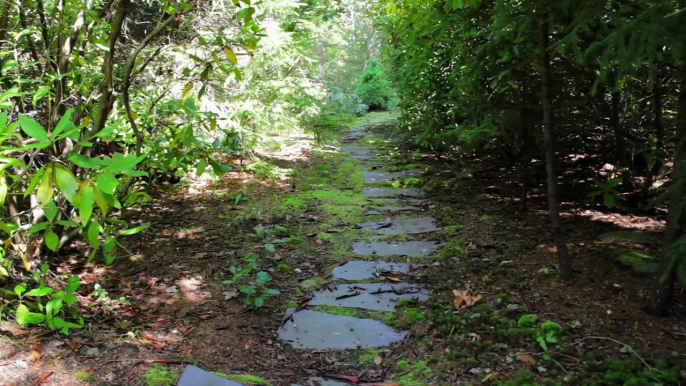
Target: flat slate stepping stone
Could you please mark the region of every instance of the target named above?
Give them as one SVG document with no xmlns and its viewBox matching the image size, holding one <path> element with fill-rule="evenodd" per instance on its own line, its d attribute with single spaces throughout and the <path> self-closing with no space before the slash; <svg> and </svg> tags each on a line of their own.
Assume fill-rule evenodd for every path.
<svg viewBox="0 0 686 386">
<path fill-rule="evenodd" d="M 294 308 L 288 308 L 286 312 L 286 322 L 279 328 L 278 335 L 279 339 L 289 342 L 294 349 L 333 349 L 337 350 L 350 349 L 360 349 L 386 346 L 404 339 L 407 335 L 408 331 L 397 331 L 376 320 L 351 317 L 309 310 L 302 310 L 296 313 Z"/>
<path fill-rule="evenodd" d="M 396 220 L 390 220 L 379 222 L 367 222 L 358 224 L 359 228 L 375 230 L 377 234 L 388 234 L 392 235 L 409 234 L 417 234 L 433 232 L 442 229 L 436 225 L 436 220 L 432 218 L 417 218 L 419 219 Z"/>
<path fill-rule="evenodd" d="M 396 172 L 363 172 L 364 179 L 364 183 L 370 184 L 371 183 L 387 182 L 395 179 L 409 177 L 417 177 L 422 175 L 424 173 L 418 169 L 414 169 L 412 170 L 408 170 Z"/>
<path fill-rule="evenodd" d="M 399 256 L 418 257 L 426 257 L 438 251 L 439 243 L 431 241 L 410 241 L 406 242 L 399 242 L 395 243 L 387 242 L 371 242 L 367 243 L 363 242 L 358 242 L 353 245 L 352 252 L 356 254 L 363 255 L 391 256 L 395 255 Z"/>
<path fill-rule="evenodd" d="M 386 262 L 380 261 L 376 262 L 372 261 L 349 261 L 346 263 L 338 266 L 333 269 L 332 274 L 334 279 L 345 280 L 364 280 L 375 277 L 377 272 L 382 271 L 391 271 L 406 274 L 409 272 L 409 266 L 405 263 Z"/>
<path fill-rule="evenodd" d="M 195 366 L 189 365 L 184 371 L 177 385 L 178 386 L 244 386 L 233 381 L 201 369 Z"/>
<path fill-rule="evenodd" d="M 424 192 L 419 189 L 388 188 L 371 187 L 363 188 L 363 195 L 370 197 L 392 197 L 396 196 L 417 197 L 424 197 Z"/>
<path fill-rule="evenodd" d="M 333 291 L 325 290 L 319 290 L 313 294 L 313 298 L 309 301 L 308 305 L 325 305 L 358 308 L 380 311 L 394 311 L 397 300 L 404 299 L 416 299 L 420 301 L 426 301 L 429 297 L 427 291 L 416 285 L 403 283 L 394 284 L 384 283 L 359 283 L 355 284 L 341 284 Z"/>
<path fill-rule="evenodd" d="M 388 205 L 386 206 L 380 206 L 366 212 L 365 211 L 365 215 L 375 215 L 388 214 L 405 211 L 417 211 L 422 209 L 420 207 L 412 206 L 394 206 Z"/>
<path fill-rule="evenodd" d="M 351 386 L 351 383 L 340 382 L 340 381 L 318 377 L 311 377 L 306 382 L 305 386 Z M 294 384 L 291 386 L 303 386 L 298 384 Z"/>
</svg>

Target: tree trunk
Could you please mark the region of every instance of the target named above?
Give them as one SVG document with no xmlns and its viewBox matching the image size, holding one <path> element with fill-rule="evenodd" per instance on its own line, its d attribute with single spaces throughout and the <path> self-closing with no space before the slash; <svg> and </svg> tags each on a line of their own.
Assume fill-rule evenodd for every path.
<svg viewBox="0 0 686 386">
<path fill-rule="evenodd" d="M 642 195 L 642 200 L 644 204 L 647 202 L 650 189 L 654 181 L 654 177 L 660 172 L 663 154 L 664 130 L 662 119 L 663 114 L 662 99 L 662 92 L 658 79 L 653 87 L 653 108 L 656 142 L 654 151 L 652 151 L 650 156 L 654 165 L 650 166 L 650 159 L 643 188 Z"/>
<path fill-rule="evenodd" d="M 684 198 L 686 194 L 686 73 L 682 72 L 677 110 L 676 135 L 674 149 L 674 168 L 672 173 L 668 211 L 667 226 L 662 255 L 661 272 L 657 280 L 655 291 L 646 311 L 650 314 L 660 316 L 665 315 L 669 309 L 672 295 L 676 280 L 677 262 L 669 253 L 671 246 L 681 238 L 686 227 L 686 218 L 683 214 Z M 675 258 L 684 259 L 683 255 Z"/>
<path fill-rule="evenodd" d="M 532 130 L 534 126 L 532 120 L 530 119 L 532 111 L 528 109 L 522 109 L 522 125 L 520 130 L 521 150 L 521 183 L 522 187 L 520 199 L 520 211 L 527 211 L 528 201 L 528 187 L 530 179 L 530 165 L 532 158 L 533 143 L 531 130 Z"/>
<path fill-rule="evenodd" d="M 628 191 L 632 190 L 633 186 L 629 173 L 628 151 L 627 148 L 626 133 L 624 132 L 624 128 L 620 121 L 620 108 L 621 96 L 620 92 L 616 90 L 611 92 L 610 125 L 615 137 L 616 157 L 617 170 L 622 177 L 622 181 L 625 189 Z"/>
<path fill-rule="evenodd" d="M 551 101 L 551 63 L 549 49 L 549 36 L 548 15 L 545 2 L 543 2 L 544 10 L 539 25 L 539 65 L 541 73 L 543 118 L 543 125 L 545 140 L 546 163 L 549 215 L 559 261 L 561 279 L 567 281 L 572 280 L 574 276 L 571 259 L 566 243 L 564 230 L 561 224 L 557 194 L 556 149 L 555 150 L 556 134 L 553 125 L 553 109 Z"/>
</svg>

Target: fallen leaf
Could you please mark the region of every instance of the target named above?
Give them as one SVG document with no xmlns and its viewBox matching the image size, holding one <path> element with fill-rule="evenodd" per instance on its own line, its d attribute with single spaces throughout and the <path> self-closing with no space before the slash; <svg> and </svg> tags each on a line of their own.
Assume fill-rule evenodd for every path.
<svg viewBox="0 0 686 386">
<path fill-rule="evenodd" d="M 387 382 L 375 383 L 366 383 L 358 384 L 358 386 L 399 386 L 399 383 L 395 381 L 385 381 Z"/>
<path fill-rule="evenodd" d="M 482 281 L 487 283 L 490 282 L 490 278 L 489 275 L 485 275 L 482 277 Z"/>
<path fill-rule="evenodd" d="M 36 381 L 33 385 L 38 386 L 42 385 L 45 380 L 53 374 L 53 371 L 50 371 L 43 373 Z"/>
<path fill-rule="evenodd" d="M 132 325 L 132 322 L 130 321 L 119 321 L 114 323 L 115 327 L 119 328 L 120 329 L 126 329 Z"/>
<path fill-rule="evenodd" d="M 78 343 L 73 340 L 66 339 L 65 342 L 73 351 L 77 351 L 79 347 L 79 343 Z"/>
<path fill-rule="evenodd" d="M 495 377 L 497 373 L 490 373 L 490 374 L 486 376 L 486 377 L 482 379 L 482 383 L 486 383 L 495 380 Z"/>
<path fill-rule="evenodd" d="M 386 278 L 386 279 L 394 282 L 400 282 L 403 280 L 399 278 L 394 276 L 389 276 L 387 277 Z"/>
<path fill-rule="evenodd" d="M 453 294 L 455 298 L 454 303 L 454 307 L 459 310 L 468 308 L 473 306 L 479 303 L 484 300 L 483 295 L 472 296 L 469 292 L 468 286 L 466 290 L 453 290 Z"/>
<path fill-rule="evenodd" d="M 381 365 L 382 363 L 382 357 L 378 355 L 376 355 L 373 359 L 374 363 L 377 365 Z"/>
<path fill-rule="evenodd" d="M 516 359 L 524 363 L 536 363 L 535 359 L 531 356 L 527 354 L 521 354 L 516 356 Z"/>
<path fill-rule="evenodd" d="M 196 253 L 193 257 L 195 259 L 200 259 L 206 256 L 208 254 L 205 252 L 200 252 Z"/>
<path fill-rule="evenodd" d="M 175 286 L 170 286 L 165 289 L 165 292 L 170 293 L 177 293 L 179 291 L 177 287 Z"/>
<path fill-rule="evenodd" d="M 28 360 L 29 362 L 33 363 L 39 361 L 41 358 L 41 354 L 39 351 L 33 350 L 30 353 Z"/>
</svg>

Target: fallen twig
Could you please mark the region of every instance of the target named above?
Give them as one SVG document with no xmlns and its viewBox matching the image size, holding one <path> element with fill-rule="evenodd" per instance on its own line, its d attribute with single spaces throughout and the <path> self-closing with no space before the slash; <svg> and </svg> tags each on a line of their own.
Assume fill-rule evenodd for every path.
<svg viewBox="0 0 686 386">
<path fill-rule="evenodd" d="M 339 300 L 354 297 L 362 294 L 361 293 L 360 291 L 354 291 L 356 292 L 348 293 L 337 297 L 334 299 Z"/>
<path fill-rule="evenodd" d="M 649 370 L 654 371 L 659 373 L 663 373 L 663 372 L 649 365 L 632 347 L 626 344 L 612 338 L 607 337 L 593 336 L 587 336 L 576 342 L 573 344 L 577 344 L 587 339 L 591 339 L 608 340 L 616 343 L 622 345 L 630 350 Z"/>
</svg>

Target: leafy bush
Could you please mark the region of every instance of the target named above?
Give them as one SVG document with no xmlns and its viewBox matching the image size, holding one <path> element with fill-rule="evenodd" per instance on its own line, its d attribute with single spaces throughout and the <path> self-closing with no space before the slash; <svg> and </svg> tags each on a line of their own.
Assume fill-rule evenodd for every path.
<svg viewBox="0 0 686 386">
<path fill-rule="evenodd" d="M 360 97 L 363 103 L 373 110 L 380 109 L 387 110 L 395 107 L 396 103 L 396 96 L 391 84 L 387 78 L 384 70 L 377 60 L 371 59 L 367 67 L 363 73 L 357 88 L 357 93 Z"/>
<path fill-rule="evenodd" d="M 327 103 L 325 109 L 327 111 L 332 111 L 343 114 L 349 114 L 355 116 L 362 116 L 367 112 L 368 106 L 363 103 L 361 97 L 355 94 L 344 93 L 340 88 L 334 86 L 330 88 Z"/>
</svg>

